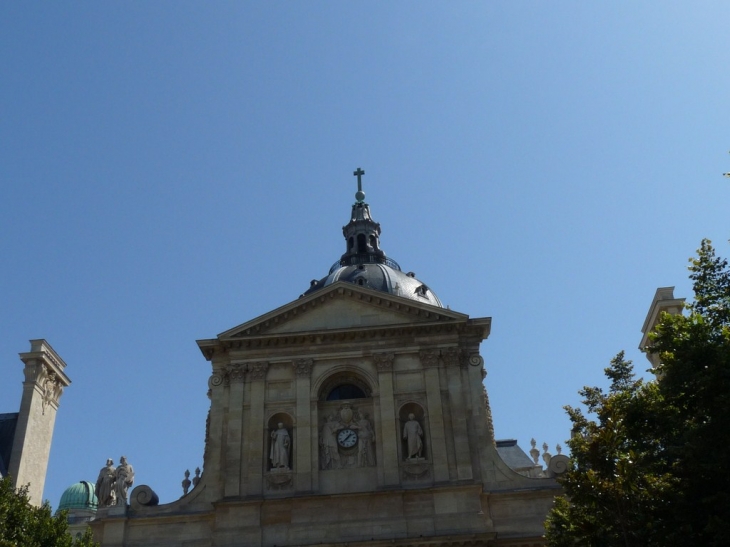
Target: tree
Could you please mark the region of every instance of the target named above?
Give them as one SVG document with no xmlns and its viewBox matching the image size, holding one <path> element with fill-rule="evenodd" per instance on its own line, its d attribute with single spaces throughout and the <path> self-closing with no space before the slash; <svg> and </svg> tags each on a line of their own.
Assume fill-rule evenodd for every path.
<svg viewBox="0 0 730 547">
<path fill-rule="evenodd" d="M 565 407 L 573 425 L 573 437 L 568 442 L 571 452 L 571 468 L 560 480 L 566 496 L 557 498 L 546 522 L 546 538 L 552 546 L 726 545 L 730 535 L 730 483 L 724 450 L 730 449 L 730 271 L 726 260 L 716 257 L 710 241 L 704 239 L 696 257 L 690 261 L 690 278 L 693 282 L 694 298 L 685 315 L 662 315 L 652 337 L 650 352 L 659 354 L 661 364 L 652 371 L 658 380 L 645 382 L 635 378 L 631 363 L 620 353 L 605 371 L 611 383 L 608 393 L 596 387 L 583 389 L 580 393 L 587 410 L 596 419 L 588 419 L 579 408 Z"/>
<path fill-rule="evenodd" d="M 87 528 L 86 532 L 82 538 L 74 540 L 68 532 L 66 513 L 62 512 L 54 517 L 51 512 L 50 505 L 46 501 L 41 507 L 31 506 L 27 492 L 27 487 L 22 487 L 17 490 L 13 488 L 10 477 L 0 478 L 0 547 L 93 547 L 99 545 L 92 540 L 91 530 Z"/>
</svg>

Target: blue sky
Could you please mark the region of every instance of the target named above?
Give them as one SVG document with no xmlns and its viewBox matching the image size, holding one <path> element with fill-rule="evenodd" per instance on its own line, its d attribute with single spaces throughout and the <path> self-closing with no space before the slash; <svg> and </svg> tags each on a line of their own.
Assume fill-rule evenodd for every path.
<svg viewBox="0 0 730 547">
<path fill-rule="evenodd" d="M 44 495 L 56 506 L 65 487 L 81 479 L 94 480 L 107 457 L 126 455 L 136 470 L 136 484 L 149 484 L 165 503 L 180 497 L 183 472 L 202 464 L 209 366 L 195 344 L 297 298 L 345 249 L 341 233 L 356 189 L 353 169 L 365 168 L 363 184 L 387 254 L 425 282 L 454 310 L 493 320 L 492 335 L 482 346 L 497 437 L 556 444 L 570 436 L 563 405 L 578 403 L 582 385 L 605 385 L 602 368 L 623 348 L 642 373 L 649 365 L 637 349 L 642 324 L 656 287 L 674 285 L 678 296 L 691 296 L 685 265 L 704 236 L 714 240 L 720 254 L 730 256 L 728 217 L 730 150 L 728 2 L 172 2 L 0 3 L 0 331 L 0 412 L 18 410 L 23 368 L 17 357 L 33 338 L 46 338 L 66 361 L 73 383 L 62 396 Z"/>
</svg>

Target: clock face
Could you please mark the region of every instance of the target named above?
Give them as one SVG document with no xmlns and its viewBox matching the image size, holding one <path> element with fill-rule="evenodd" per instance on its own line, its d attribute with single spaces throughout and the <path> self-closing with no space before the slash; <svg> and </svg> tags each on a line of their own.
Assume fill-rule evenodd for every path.
<svg viewBox="0 0 730 547">
<path fill-rule="evenodd" d="M 338 444 L 344 448 L 349 448 L 353 447 L 357 443 L 358 437 L 356 432 L 351 429 L 343 429 L 338 432 L 337 438 Z"/>
</svg>

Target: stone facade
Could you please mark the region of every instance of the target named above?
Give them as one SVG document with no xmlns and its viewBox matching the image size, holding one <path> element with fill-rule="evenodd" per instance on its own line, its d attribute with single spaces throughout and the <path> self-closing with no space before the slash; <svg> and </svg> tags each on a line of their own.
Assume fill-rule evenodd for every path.
<svg viewBox="0 0 730 547">
<path fill-rule="evenodd" d="M 213 369 L 208 383 L 211 405 L 206 436 L 203 476 L 197 485 L 177 502 L 151 506 L 154 495 L 146 485 L 132 491 L 129 507 L 101 509 L 91 527 L 102 546 L 286 546 L 342 543 L 369 545 L 540 545 L 545 516 L 559 487 L 554 480 L 529 478 L 512 471 L 497 454 L 483 379 L 486 374 L 478 345 L 489 336 L 491 318 L 471 318 L 457 312 L 345 282 L 336 282 L 256 319 L 197 344 Z"/>
</svg>

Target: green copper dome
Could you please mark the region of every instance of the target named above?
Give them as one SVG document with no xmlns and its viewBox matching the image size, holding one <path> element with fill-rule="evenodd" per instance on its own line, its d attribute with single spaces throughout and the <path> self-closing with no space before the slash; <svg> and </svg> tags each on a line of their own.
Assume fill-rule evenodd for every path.
<svg viewBox="0 0 730 547">
<path fill-rule="evenodd" d="M 94 485 L 87 481 L 82 481 L 72 485 L 65 490 L 61 497 L 57 512 L 64 510 L 74 511 L 75 510 L 87 510 L 96 511 L 98 505 L 98 501 L 94 491 Z"/>
</svg>

